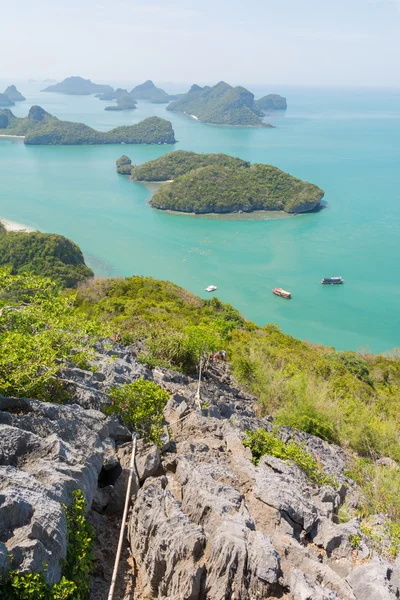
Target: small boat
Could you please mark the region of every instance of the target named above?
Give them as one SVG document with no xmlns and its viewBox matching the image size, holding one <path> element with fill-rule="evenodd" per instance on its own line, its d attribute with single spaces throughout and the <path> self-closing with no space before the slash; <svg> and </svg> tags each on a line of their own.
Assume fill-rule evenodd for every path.
<svg viewBox="0 0 400 600">
<path fill-rule="evenodd" d="M 344 282 L 343 278 L 339 276 L 335 277 L 333 277 L 323 278 L 320 283 L 323 284 L 343 284 Z"/>
<path fill-rule="evenodd" d="M 272 293 L 278 296 L 282 297 L 286 299 L 291 299 L 291 293 L 282 289 L 283 288 L 276 288 L 272 290 Z"/>
<path fill-rule="evenodd" d="M 217 290 L 217 286 L 213 285 L 208 286 L 205 290 L 205 291 L 210 292 L 215 292 L 213 291 Z"/>
</svg>

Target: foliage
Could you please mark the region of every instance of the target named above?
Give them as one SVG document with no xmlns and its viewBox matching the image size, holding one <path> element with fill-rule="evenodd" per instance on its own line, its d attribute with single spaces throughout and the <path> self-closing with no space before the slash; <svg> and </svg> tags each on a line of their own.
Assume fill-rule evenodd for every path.
<svg viewBox="0 0 400 600">
<path fill-rule="evenodd" d="M 283 110 L 287 109 L 287 103 L 285 98 L 277 94 L 270 94 L 263 97 L 255 102 L 256 106 L 263 111 L 274 110 Z"/>
<path fill-rule="evenodd" d="M 178 150 L 167 154 L 158 158 L 132 168 L 131 174 L 133 179 L 139 181 L 165 181 L 174 179 L 195 169 L 206 166 L 217 165 L 235 168 L 244 166 L 249 167 L 250 163 L 221 153 L 217 154 L 199 154 L 194 152 L 182 150 Z"/>
<path fill-rule="evenodd" d="M 82 123 L 77 123 L 66 121 L 62 121 L 51 115 L 38 106 L 32 106 L 27 118 L 16 118 L 9 109 L 0 110 L 0 133 L 25 136 L 24 144 L 39 145 L 77 145 L 100 144 L 154 144 L 175 143 L 174 133 L 170 121 L 157 117 L 150 117 L 134 125 L 118 127 L 107 132 L 100 132 Z"/>
<path fill-rule="evenodd" d="M 62 384 L 55 376 L 64 360 L 80 361 L 91 356 L 91 346 L 100 334 L 106 334 L 107 330 L 89 319 L 82 319 L 73 308 L 75 297 L 72 293 L 69 297 L 61 296 L 56 283 L 48 279 L 29 275 L 10 275 L 9 270 L 2 268 L 0 272 L 0 392 L 5 395 L 38 398 L 44 400 L 52 400 L 63 399 L 65 395 Z"/>
<path fill-rule="evenodd" d="M 349 536 L 349 542 L 352 548 L 355 549 L 359 549 L 361 544 L 361 538 L 359 535 L 355 534 Z"/>
<path fill-rule="evenodd" d="M 263 429 L 259 429 L 255 431 L 246 431 L 247 436 L 243 443 L 247 447 L 251 450 L 253 457 L 253 462 L 257 465 L 261 457 L 267 454 L 273 456 L 285 461 L 292 461 L 305 473 L 310 480 L 321 486 L 325 485 L 329 485 L 335 488 L 337 484 L 335 480 L 324 472 L 317 462 L 304 448 L 293 442 L 285 443 L 275 435 Z"/>
<path fill-rule="evenodd" d="M 110 414 L 115 413 L 121 415 L 124 422 L 134 431 L 147 441 L 159 444 L 162 432 L 163 410 L 165 405 L 169 398 L 169 394 L 165 391 L 156 383 L 141 378 L 134 382 L 120 387 L 112 388 L 109 394 L 113 404 L 106 410 Z"/>
<path fill-rule="evenodd" d="M 243 211 L 250 212 L 257 210 L 284 210 L 288 212 L 293 212 L 310 210 L 320 203 L 324 193 L 321 189 L 314 185 L 300 180 L 272 166 L 268 165 L 243 163 L 241 167 L 220 164 L 217 163 L 192 170 L 174 180 L 171 184 L 162 187 L 152 196 L 151 205 L 157 208 L 196 213 L 222 213 Z"/>
<path fill-rule="evenodd" d="M 361 455 L 371 457 L 388 456 L 400 461 L 399 424 L 400 396 L 399 392 L 400 374 L 400 361 L 396 356 L 388 357 L 361 356 L 354 352 L 354 361 L 343 361 L 341 353 L 333 353 L 332 349 L 305 343 L 282 333 L 274 325 L 247 331 L 233 330 L 230 337 L 229 353 L 235 376 L 248 390 L 258 396 L 261 412 L 265 414 L 275 414 L 279 423 L 293 426 L 350 448 Z M 373 386 L 359 378 L 359 371 L 354 372 L 354 364 L 359 364 L 366 363 Z"/>
<path fill-rule="evenodd" d="M 263 113 L 256 105 L 254 101 L 254 95 L 244 88 L 239 86 L 233 87 L 222 81 L 212 87 L 207 87 L 192 86 L 188 93 L 168 105 L 167 110 L 174 111 L 196 116 L 202 122 L 213 124 L 258 127 L 266 126 L 261 119 Z"/>
<path fill-rule="evenodd" d="M 63 565 L 63 575 L 68 581 L 72 582 L 77 586 L 73 596 L 73 600 L 85 600 L 90 590 L 90 575 L 93 559 L 92 550 L 94 539 L 94 532 L 92 527 L 87 521 L 85 516 L 87 508 L 84 494 L 80 489 L 74 492 L 74 499 L 70 506 L 66 508 L 68 539 L 68 544 L 66 560 Z"/>
<path fill-rule="evenodd" d="M 118 173 L 121 174 L 125 175 L 129 175 L 131 174 L 132 166 L 131 162 L 132 163 L 131 159 L 127 156 L 126 155 L 122 155 L 116 162 L 116 168 Z"/>
<path fill-rule="evenodd" d="M 75 287 L 77 283 L 83 281 L 89 277 L 93 276 L 93 272 L 85 264 L 83 255 L 79 247 L 71 241 L 60 235 L 35 232 L 10 232 L 5 235 L 0 235 L 0 266 L 10 265 L 12 274 L 19 274 L 27 272 L 51 278 L 65 287 Z"/>
<path fill-rule="evenodd" d="M 203 300 L 174 284 L 149 278 L 136 276 L 121 280 L 115 279 L 91 281 L 79 287 L 77 301 L 78 308 L 92 318 L 107 322 L 113 330 L 119 333 L 124 344 L 137 341 L 146 342 L 146 351 L 144 360 L 154 366 L 158 364 L 172 367 L 189 372 L 197 367 L 198 361 L 194 353 L 190 336 L 190 327 L 201 327 L 217 343 L 226 344 L 231 331 L 238 327 L 248 327 L 245 321 L 238 311 L 228 304 L 223 303 L 215 297 L 210 300 Z"/>
<path fill-rule="evenodd" d="M 65 507 L 67 521 L 68 539 L 67 557 L 62 566 L 63 576 L 59 582 L 51 586 L 46 583 L 45 572 L 28 572 L 22 573 L 16 570 L 8 572 L 6 577 L 0 577 L 0 590 L 2 600 L 85 600 L 89 592 L 89 577 L 92 564 L 92 558 L 91 549 L 93 545 L 93 532 L 85 517 L 86 509 L 86 504 L 83 492 L 79 490 L 74 493 L 73 502 L 69 507 Z"/>
</svg>

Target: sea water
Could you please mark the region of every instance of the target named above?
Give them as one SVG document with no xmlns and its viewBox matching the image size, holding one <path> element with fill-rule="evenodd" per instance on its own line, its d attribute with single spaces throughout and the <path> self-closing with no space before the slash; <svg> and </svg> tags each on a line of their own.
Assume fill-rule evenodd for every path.
<svg viewBox="0 0 400 600">
<path fill-rule="evenodd" d="M 296 337 L 345 349 L 358 349 L 384 352 L 400 345 L 400 143 L 400 90 L 305 88 L 279 86 L 251 87 L 257 97 L 272 91 L 288 96 L 288 111 L 266 117 L 276 129 L 255 129 L 209 126 L 167 111 L 164 106 L 140 102 L 136 110 L 124 112 L 103 111 L 106 104 L 91 96 L 77 97 L 39 92 L 40 85 L 18 82 L 18 87 L 28 100 L 11 108 L 17 116 L 25 116 L 32 104 L 38 104 L 59 118 L 80 121 L 102 130 L 136 122 L 154 114 L 171 120 L 178 143 L 172 146 L 87 146 L 55 147 L 25 146 L 21 140 L 0 139 L 0 216 L 44 231 L 64 234 L 79 244 L 96 275 L 111 276 L 147 275 L 172 281 L 206 298 L 205 288 L 211 284 L 218 285 L 217 296 L 240 310 L 245 316 L 261 325 L 273 322 Z M 211 219 L 159 212 L 148 205 L 151 192 L 145 187 L 115 173 L 115 161 L 122 153 L 128 154 L 135 165 L 160 156 L 176 148 L 202 152 L 223 152 L 254 162 L 269 163 L 325 189 L 326 208 L 318 212 L 289 218 L 262 220 Z M 320 286 L 321 277 L 341 276 L 346 280 L 343 286 Z M 275 296 L 270 292 L 277 285 L 293 293 L 290 302 Z"/>
</svg>

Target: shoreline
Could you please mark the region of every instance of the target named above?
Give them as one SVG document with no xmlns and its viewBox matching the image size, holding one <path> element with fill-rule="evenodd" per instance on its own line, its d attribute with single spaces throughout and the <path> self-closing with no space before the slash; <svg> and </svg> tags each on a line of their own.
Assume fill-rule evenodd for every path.
<svg viewBox="0 0 400 600">
<path fill-rule="evenodd" d="M 25 136 L 14 135 L 6 134 L 0 134 L 0 138 L 12 138 L 21 139 L 25 139 Z"/>
<path fill-rule="evenodd" d="M 168 209 L 163 209 L 153 206 L 149 203 L 150 207 L 158 211 L 173 215 L 184 216 L 194 218 L 199 218 L 211 220 L 240 221 L 280 220 L 297 217 L 308 213 L 288 213 L 284 211 L 273 210 L 271 211 L 257 210 L 249 212 L 214 213 L 197 213 L 181 211 L 177 211 Z"/>
<path fill-rule="evenodd" d="M 0 217 L 0 221 L 4 226 L 7 232 L 31 232 L 38 231 L 32 227 L 7 219 Z"/>
</svg>

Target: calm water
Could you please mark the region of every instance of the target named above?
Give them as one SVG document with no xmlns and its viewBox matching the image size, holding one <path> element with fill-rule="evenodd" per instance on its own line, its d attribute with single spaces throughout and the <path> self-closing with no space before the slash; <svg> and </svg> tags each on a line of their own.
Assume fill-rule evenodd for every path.
<svg viewBox="0 0 400 600">
<path fill-rule="evenodd" d="M 28 147 L 20 141 L 0 139 L 0 216 L 36 227 L 42 231 L 63 233 L 80 245 L 93 269 L 102 276 L 140 274 L 171 280 L 205 297 L 204 287 L 210 284 L 218 285 L 218 297 L 232 304 L 257 323 L 276 322 L 285 331 L 300 338 L 335 346 L 339 349 L 367 349 L 380 353 L 400 345 L 400 268 L 400 90 L 363 90 L 294 88 L 252 89 L 260 95 L 264 92 L 275 91 L 288 95 L 289 109 L 286 114 L 272 119 L 277 129 L 258 130 L 207 126 L 165 111 L 165 107 L 141 103 L 136 111 L 117 113 L 103 111 L 105 104 L 92 97 L 73 97 L 41 93 L 38 85 L 18 83 L 18 87 L 29 99 L 12 110 L 19 116 L 25 116 L 33 102 L 59 117 L 83 122 L 103 130 L 123 124 L 136 122 L 154 113 L 171 119 L 179 143 L 174 147 L 202 152 L 223 152 L 249 160 L 270 163 L 322 187 L 326 193 L 327 208 L 318 213 L 280 220 L 260 221 L 228 221 L 173 215 L 155 211 L 148 206 L 149 190 L 116 174 L 114 162 L 123 152 L 128 153 L 134 163 L 141 163 L 170 151 L 170 147 L 121 146 L 75 147 Z M 342 275 L 346 285 L 334 287 L 318 285 L 322 276 Z M 275 285 L 291 290 L 294 299 L 288 302 L 272 295 L 271 290 Z"/>
</svg>

